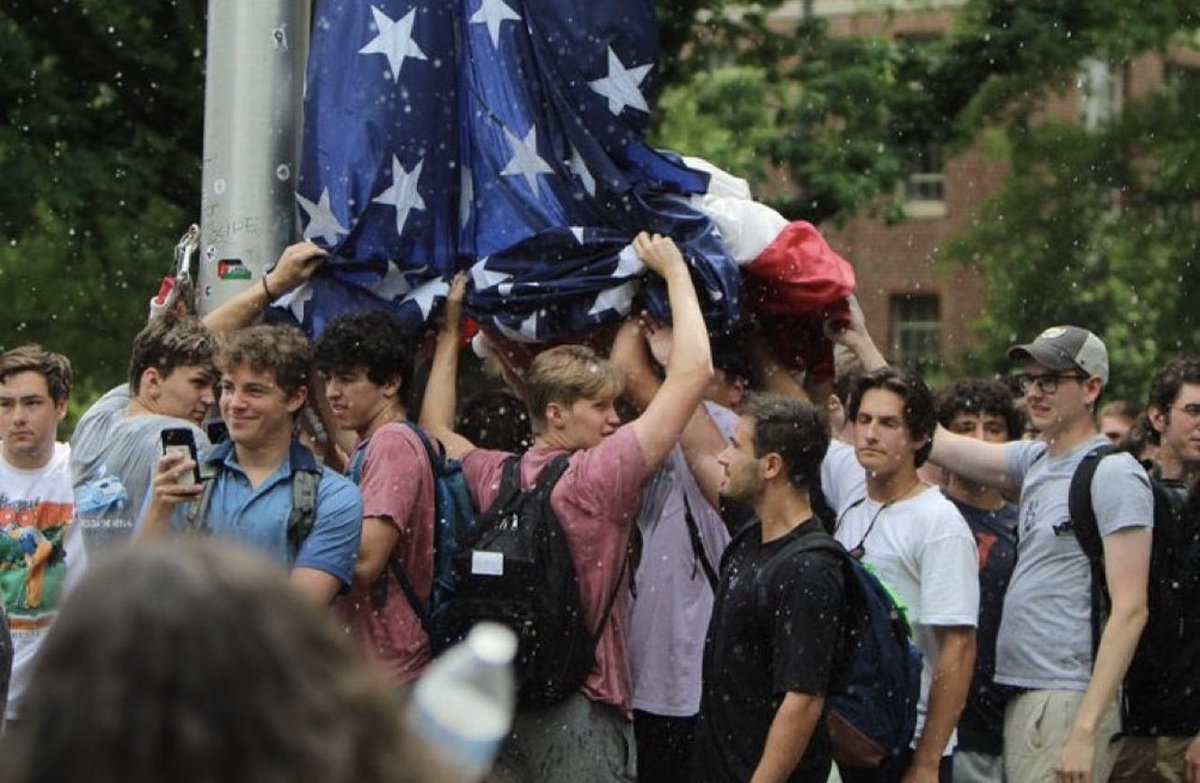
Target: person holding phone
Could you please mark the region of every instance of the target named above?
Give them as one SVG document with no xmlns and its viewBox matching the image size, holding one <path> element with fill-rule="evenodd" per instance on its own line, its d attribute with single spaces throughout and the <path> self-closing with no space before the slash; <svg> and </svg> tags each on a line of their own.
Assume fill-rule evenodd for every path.
<svg viewBox="0 0 1200 783">
<path fill-rule="evenodd" d="M 210 445 L 200 425 L 214 401 L 216 339 L 199 319 L 166 313 L 152 320 L 134 339 L 128 382 L 109 391 L 83 415 L 72 438 L 71 461 L 76 517 L 89 559 L 94 559 L 128 542 L 151 489 L 151 483 L 161 452 L 161 433 L 168 429 L 181 429 L 191 435 L 196 448 L 202 451 Z"/>
<path fill-rule="evenodd" d="M 312 363 L 312 348 L 306 337 L 294 327 L 260 325 L 237 331 L 224 339 L 216 362 L 221 372 L 219 409 L 231 437 L 202 456 L 198 465 L 191 444 L 170 442 L 177 436 L 164 433 L 164 445 L 172 451 L 160 457 L 152 494 L 135 535 L 140 542 L 191 528 L 236 541 L 265 555 L 289 570 L 293 584 L 320 605 L 326 605 L 353 581 L 362 528 L 363 508 L 360 492 L 347 478 L 318 464 L 312 453 L 293 438 L 295 420 L 306 402 Z M 212 470 L 213 479 L 202 483 L 196 469 L 202 465 Z M 310 481 L 311 491 L 296 489 Z"/>
<path fill-rule="evenodd" d="M 308 282 L 328 253 L 310 241 L 289 245 L 259 286 L 250 287 L 202 319 L 168 312 L 154 316 L 133 340 L 128 381 L 104 394 L 80 419 L 71 442 L 71 470 L 77 518 L 88 556 L 94 558 L 128 542 L 146 501 L 161 452 L 161 432 L 170 427 L 190 430 L 200 455 L 206 453 L 211 441 L 200 428 L 214 403 L 216 335 L 248 326 L 272 301 Z"/>
</svg>

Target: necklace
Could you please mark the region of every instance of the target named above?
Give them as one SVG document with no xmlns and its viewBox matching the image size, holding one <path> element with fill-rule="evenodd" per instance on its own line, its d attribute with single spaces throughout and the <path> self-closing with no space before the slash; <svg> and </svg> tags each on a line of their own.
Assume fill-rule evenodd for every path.
<svg viewBox="0 0 1200 783">
<path fill-rule="evenodd" d="M 856 546 L 848 550 L 848 554 L 856 560 L 861 560 L 866 554 L 865 543 L 882 513 L 895 503 L 906 499 L 913 494 L 915 490 L 922 486 L 924 482 L 919 477 L 916 482 L 902 494 L 897 497 L 882 503 L 878 509 L 872 516 L 867 528 Z M 847 507 L 839 518 L 835 530 L 840 526 L 845 517 L 851 510 L 865 502 L 868 498 L 864 496 Z"/>
</svg>

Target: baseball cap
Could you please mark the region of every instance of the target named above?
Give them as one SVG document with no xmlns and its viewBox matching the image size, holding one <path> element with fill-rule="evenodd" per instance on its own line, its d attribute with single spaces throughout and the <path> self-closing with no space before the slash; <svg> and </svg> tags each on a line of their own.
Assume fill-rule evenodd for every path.
<svg viewBox="0 0 1200 783">
<path fill-rule="evenodd" d="M 1014 346 L 1007 351 L 1007 358 L 1014 362 L 1031 359 L 1055 371 L 1079 370 L 1090 376 L 1099 377 L 1106 386 L 1109 378 L 1109 367 L 1107 351 L 1103 341 L 1090 331 L 1079 327 L 1066 325 L 1050 327 L 1037 336 L 1031 343 Z"/>
</svg>

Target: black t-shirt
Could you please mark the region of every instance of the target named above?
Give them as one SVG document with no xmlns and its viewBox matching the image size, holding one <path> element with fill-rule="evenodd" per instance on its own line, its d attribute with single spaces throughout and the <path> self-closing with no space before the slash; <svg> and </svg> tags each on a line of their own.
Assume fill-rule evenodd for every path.
<svg viewBox="0 0 1200 783">
<path fill-rule="evenodd" d="M 1001 509 L 994 511 L 974 507 L 951 498 L 970 528 L 979 548 L 980 568 L 980 611 L 976 637 L 976 663 L 970 691 L 958 725 L 958 749 L 999 755 L 1003 748 L 1003 717 L 1010 690 L 994 682 L 996 644 L 1005 592 L 1012 575 L 1016 557 L 1016 527 L 1019 510 L 1012 504 L 1006 502 Z"/>
<path fill-rule="evenodd" d="M 826 695 L 843 635 L 841 621 L 844 609 L 843 563 L 831 552 L 795 551 L 792 543 L 808 535 L 825 535 L 813 518 L 782 537 L 766 544 L 761 543 L 761 524 L 756 520 L 731 543 L 722 560 L 721 579 L 707 635 L 703 665 L 703 693 L 696 739 L 696 762 L 693 779 L 699 783 L 749 780 L 761 757 L 771 723 L 787 692 Z M 824 783 L 829 773 L 830 752 L 822 718 L 795 773 L 788 779 L 792 783 Z"/>
</svg>

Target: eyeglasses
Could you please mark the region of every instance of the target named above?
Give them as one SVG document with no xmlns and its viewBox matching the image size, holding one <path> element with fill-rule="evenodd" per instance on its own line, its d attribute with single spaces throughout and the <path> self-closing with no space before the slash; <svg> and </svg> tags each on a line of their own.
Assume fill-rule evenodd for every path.
<svg viewBox="0 0 1200 783">
<path fill-rule="evenodd" d="M 1078 374 L 1062 374 L 1054 373 L 1038 375 L 1032 375 L 1023 373 L 1013 376 L 1013 381 L 1021 394 L 1027 393 L 1031 386 L 1036 385 L 1043 394 L 1054 394 L 1058 389 L 1060 381 L 1067 380 L 1084 381 L 1089 376 Z"/>
<path fill-rule="evenodd" d="M 1181 406 L 1173 406 L 1172 410 L 1181 412 L 1194 422 L 1200 420 L 1200 404 L 1193 403 Z"/>
</svg>

